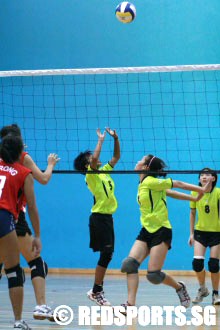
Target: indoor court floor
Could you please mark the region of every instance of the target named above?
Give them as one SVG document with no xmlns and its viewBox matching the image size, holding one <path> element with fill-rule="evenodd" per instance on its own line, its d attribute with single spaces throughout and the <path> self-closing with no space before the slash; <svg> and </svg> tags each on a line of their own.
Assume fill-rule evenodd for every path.
<svg viewBox="0 0 220 330">
<path fill-rule="evenodd" d="M 92 330 L 113 330 L 117 329 L 130 330 L 140 330 L 145 328 L 150 329 L 180 329 L 187 330 L 191 329 L 202 330 L 215 330 L 220 329 L 220 306 L 215 306 L 216 314 L 216 325 L 209 326 L 205 325 L 177 326 L 176 324 L 159 326 L 153 325 L 144 326 L 139 324 L 135 318 L 132 325 L 118 326 L 114 324 L 110 326 L 96 325 L 90 326 L 86 325 L 82 326 L 78 325 L 78 306 L 86 306 L 90 307 L 94 305 L 86 296 L 86 292 L 93 286 L 93 275 L 49 275 L 47 279 L 47 304 L 54 308 L 60 305 L 68 305 L 74 312 L 74 319 L 70 325 L 63 326 L 44 320 L 45 321 L 34 320 L 32 316 L 32 311 L 35 305 L 35 300 L 31 283 L 30 276 L 26 275 L 23 317 L 33 330 L 47 330 L 52 329 L 69 330 L 73 329 Z M 155 286 L 147 282 L 145 276 L 140 276 L 140 282 L 137 299 L 137 306 L 179 306 L 179 301 L 175 291 L 165 285 Z M 106 297 L 111 301 L 112 305 L 118 306 L 126 301 L 126 276 L 106 275 L 105 288 Z M 0 330 L 13 329 L 13 316 L 9 300 L 7 286 L 7 281 L 5 275 L 0 282 Z M 186 277 L 175 276 L 176 280 L 181 280 L 185 282 L 191 297 L 195 296 L 197 289 L 196 277 L 190 276 L 184 276 Z M 211 305 L 211 294 L 199 305 L 203 307 Z M 188 309 L 186 315 L 186 319 L 190 319 L 191 315 L 190 309 Z M 211 289 L 209 276 L 207 281 L 208 287 Z"/>
</svg>

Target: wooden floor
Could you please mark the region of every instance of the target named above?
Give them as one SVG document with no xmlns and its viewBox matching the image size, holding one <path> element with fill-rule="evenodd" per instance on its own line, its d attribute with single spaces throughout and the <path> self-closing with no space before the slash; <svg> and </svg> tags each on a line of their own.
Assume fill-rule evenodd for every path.
<svg viewBox="0 0 220 330">
<path fill-rule="evenodd" d="M 32 311 L 35 305 L 35 300 L 31 283 L 30 277 L 26 275 L 25 290 L 25 296 L 23 317 L 33 329 L 46 330 L 52 329 L 69 330 L 73 329 L 96 330 L 113 330 L 117 329 L 128 330 L 140 330 L 146 328 L 140 325 L 135 318 L 133 325 L 118 327 L 116 325 L 108 326 L 78 326 L 78 306 L 93 306 L 92 302 L 86 297 L 86 292 L 92 287 L 93 281 L 93 276 L 89 275 L 78 275 L 73 276 L 65 275 L 49 275 L 47 279 L 47 303 L 54 308 L 60 305 L 68 305 L 73 309 L 75 318 L 69 326 L 62 326 L 46 321 L 38 321 L 33 319 L 32 315 Z M 179 302 L 178 298 L 174 290 L 164 285 L 155 286 L 147 282 L 145 277 L 141 275 L 137 301 L 137 306 L 178 306 Z M 117 306 L 126 301 L 126 280 L 125 276 L 107 275 L 105 282 L 105 289 L 106 297 L 111 301 L 112 305 Z M 8 295 L 7 282 L 4 275 L 0 283 L 0 329 L 5 330 L 13 328 L 13 316 Z M 187 330 L 191 329 L 202 330 L 215 330 L 220 329 L 220 306 L 216 306 L 217 322 L 216 326 L 181 326 L 174 325 L 170 326 L 166 325 L 162 326 L 158 326 L 148 325 L 146 329 L 180 329 Z M 191 297 L 194 297 L 198 288 L 195 277 L 191 276 L 180 277 L 176 276 L 176 280 L 183 280 L 186 284 Z M 200 305 L 203 307 L 211 305 L 211 294 Z M 187 310 L 187 319 L 191 317 L 190 309 Z M 210 290 L 211 289 L 210 278 L 206 281 Z"/>
</svg>

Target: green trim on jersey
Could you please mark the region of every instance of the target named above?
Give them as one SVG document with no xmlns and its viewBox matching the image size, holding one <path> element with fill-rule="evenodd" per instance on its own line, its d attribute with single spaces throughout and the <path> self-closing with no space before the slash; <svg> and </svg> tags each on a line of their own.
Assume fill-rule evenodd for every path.
<svg viewBox="0 0 220 330">
<path fill-rule="evenodd" d="M 139 185 L 138 190 L 137 202 L 139 203 L 141 216 L 140 218 L 142 226 L 151 233 L 155 232 L 162 227 L 172 228 L 170 223 L 168 219 L 168 212 L 166 202 L 166 190 L 172 188 L 172 179 L 168 178 L 169 179 L 164 179 L 156 178 L 151 176 L 147 176 Z"/>
<path fill-rule="evenodd" d="M 94 204 L 91 210 L 92 213 L 111 214 L 112 214 L 116 211 L 117 207 L 117 202 L 116 198 L 114 194 L 115 186 L 114 182 L 110 175 L 107 173 L 99 174 L 95 173 L 97 174 L 86 174 L 85 180 L 87 184 L 89 190 L 90 190 L 94 197 Z M 102 167 L 98 169 L 101 171 L 109 171 L 113 170 L 112 166 L 109 164 L 107 164 Z M 89 171 L 93 171 L 93 170 L 89 165 L 88 170 Z"/>
<path fill-rule="evenodd" d="M 195 229 L 202 231 L 213 232 L 220 232 L 220 188 L 215 187 L 210 193 L 205 193 L 203 197 L 198 201 L 197 202 L 191 201 L 190 202 L 190 208 L 198 210 L 197 211 L 197 222 L 195 226 Z M 190 193 L 194 196 L 198 194 L 195 192 Z"/>
</svg>

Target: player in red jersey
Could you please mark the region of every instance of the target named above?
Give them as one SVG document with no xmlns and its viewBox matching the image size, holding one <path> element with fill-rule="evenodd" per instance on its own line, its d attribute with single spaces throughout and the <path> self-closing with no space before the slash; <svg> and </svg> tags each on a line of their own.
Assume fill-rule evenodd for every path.
<svg viewBox="0 0 220 330">
<path fill-rule="evenodd" d="M 25 218 L 25 207 L 26 203 L 24 199 L 24 201 L 16 224 L 16 231 L 18 238 L 20 251 L 23 256 L 26 260 L 31 270 L 31 277 L 36 299 L 37 304 L 34 309 L 33 314 L 33 318 L 41 320 L 47 319 L 54 322 L 53 310 L 46 303 L 46 298 L 45 279 L 48 272 L 48 268 L 46 262 L 41 258 L 40 254 L 34 257 L 30 248 L 32 244 L 33 238 L 31 231 Z M 28 153 L 23 151 L 19 162 L 26 167 L 31 170 L 33 177 L 40 183 L 44 185 L 48 183 L 51 177 L 53 169 L 56 164 L 59 160 L 57 154 L 50 154 L 48 157 L 48 166 L 44 172 L 41 171 Z M 0 137 L 2 138 L 8 134 L 21 137 L 21 129 L 15 124 L 3 127 L 0 132 Z"/>
<path fill-rule="evenodd" d="M 18 217 L 19 212 L 24 195 L 28 206 L 28 212 L 34 231 L 35 235 L 33 239 L 31 248 L 34 256 L 38 256 L 41 250 L 40 231 L 40 224 L 38 212 L 35 199 L 33 180 L 31 171 L 18 163 L 20 157 L 23 149 L 23 142 L 21 137 L 9 135 L 2 139 L 0 146 L 0 232 L 0 257 L 3 262 L 8 281 L 9 293 L 15 319 L 14 328 L 27 330 L 31 329 L 26 322 L 22 320 L 23 296 L 23 292 L 24 274 L 23 270 L 20 266 L 20 254 L 18 240 L 15 229 L 15 221 Z"/>
</svg>

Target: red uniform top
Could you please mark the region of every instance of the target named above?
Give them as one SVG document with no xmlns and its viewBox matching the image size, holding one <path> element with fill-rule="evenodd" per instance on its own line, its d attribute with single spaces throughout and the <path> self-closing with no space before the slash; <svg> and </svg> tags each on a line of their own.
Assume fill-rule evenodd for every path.
<svg viewBox="0 0 220 330">
<path fill-rule="evenodd" d="M 31 171 L 18 163 L 11 164 L 7 164 L 0 158 L 0 209 L 4 209 L 8 211 L 13 214 L 14 218 L 17 219 L 21 208 L 21 202 L 23 201 L 24 193 L 24 181 L 27 176 Z"/>
<path fill-rule="evenodd" d="M 25 155 L 29 154 L 28 153 L 23 151 L 20 159 L 20 162 L 23 166 L 24 160 Z"/>
<path fill-rule="evenodd" d="M 26 212 L 26 199 L 24 193 L 23 195 L 23 199 L 20 204 L 21 206 L 20 210 L 24 212 Z M 23 165 L 24 161 L 24 157 L 29 153 L 23 151 L 20 159 L 19 163 Z"/>
</svg>

